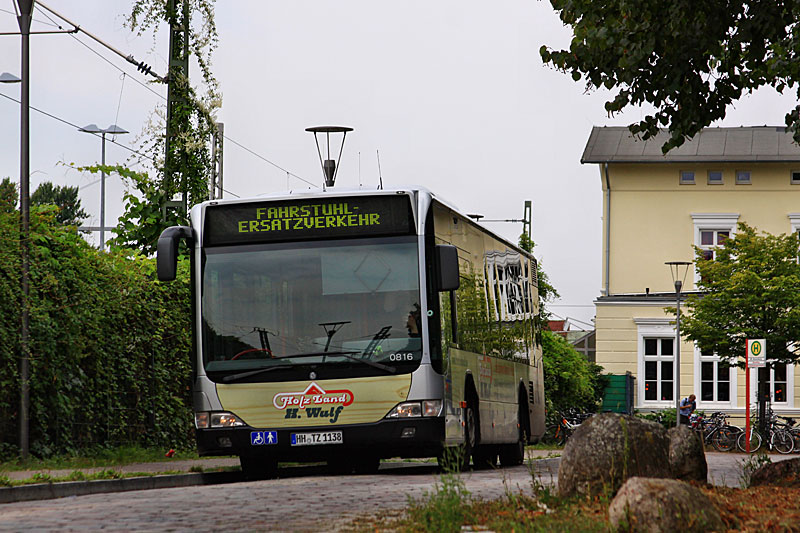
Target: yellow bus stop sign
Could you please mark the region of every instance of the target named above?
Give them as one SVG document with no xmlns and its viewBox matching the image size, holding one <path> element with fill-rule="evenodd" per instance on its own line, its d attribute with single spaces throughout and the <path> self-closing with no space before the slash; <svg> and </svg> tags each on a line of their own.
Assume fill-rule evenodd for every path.
<svg viewBox="0 0 800 533">
<path fill-rule="evenodd" d="M 747 348 L 748 366 L 751 368 L 756 368 L 765 367 L 766 363 L 766 343 L 765 339 L 747 339 Z"/>
</svg>

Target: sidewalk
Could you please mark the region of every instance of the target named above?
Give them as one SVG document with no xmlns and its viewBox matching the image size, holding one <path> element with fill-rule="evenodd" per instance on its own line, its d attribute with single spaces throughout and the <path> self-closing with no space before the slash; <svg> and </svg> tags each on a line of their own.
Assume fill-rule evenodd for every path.
<svg viewBox="0 0 800 533">
<path fill-rule="evenodd" d="M 87 475 L 106 470 L 112 470 L 127 474 L 134 473 L 145 473 L 149 474 L 166 473 L 184 473 L 201 468 L 205 471 L 223 467 L 239 467 L 239 461 L 237 457 L 227 458 L 217 458 L 212 457 L 192 460 L 171 460 L 155 462 L 133 463 L 125 465 L 103 466 L 87 468 L 79 468 L 50 470 L 46 469 L 13 471 L 0 471 L 0 476 L 6 476 L 11 480 L 20 480 L 31 479 L 36 473 L 48 475 L 52 478 L 66 477 L 76 471 L 80 471 Z M 561 450 L 549 450 L 527 449 L 525 458 L 532 459 L 539 459 L 561 454 Z"/>
<path fill-rule="evenodd" d="M 239 458 L 203 458 L 192 460 L 178 460 L 153 462 L 135 463 L 124 465 L 102 466 L 97 467 L 50 470 L 46 469 L 14 471 L 0 471 L 0 476 L 6 476 L 12 480 L 23 480 L 32 478 L 36 473 L 48 475 L 53 478 L 68 476 L 77 470 L 87 475 L 106 470 L 113 470 L 122 473 L 146 473 L 150 474 L 163 473 L 176 473 L 191 472 L 193 468 L 199 467 L 205 470 L 222 467 L 239 467 Z"/>
</svg>

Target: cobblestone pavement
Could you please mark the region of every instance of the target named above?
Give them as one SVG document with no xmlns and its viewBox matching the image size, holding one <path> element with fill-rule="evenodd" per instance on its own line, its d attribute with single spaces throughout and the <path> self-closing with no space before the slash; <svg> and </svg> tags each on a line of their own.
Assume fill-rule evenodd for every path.
<svg viewBox="0 0 800 533">
<path fill-rule="evenodd" d="M 364 476 L 332 476 L 320 471 L 277 480 L 96 495 L 0 505 L 0 531 L 217 531 L 332 531 L 356 516 L 381 511 L 405 508 L 409 497 L 418 497 L 433 489 L 440 476 L 437 467 L 424 463 L 391 463 L 382 465 L 379 474 Z M 501 497 L 507 491 L 531 493 L 532 471 L 526 466 L 505 469 L 467 472 L 461 475 L 468 490 L 476 497 L 488 499 Z M 708 453 L 709 481 L 719 485 L 739 486 L 743 454 Z M 533 462 L 533 474 L 542 484 L 556 483 L 559 459 L 541 459 Z M 794 456 L 772 456 L 773 461 Z"/>
<path fill-rule="evenodd" d="M 319 475 L 265 481 L 96 495 L 0 505 L 0 531 L 219 531 L 329 531 L 356 516 L 385 509 L 401 509 L 406 506 L 409 497 L 421 497 L 424 491 L 432 489 L 441 476 L 435 466 L 424 464 L 393 464 L 383 466 L 378 474 L 363 476 L 341 476 Z M 469 491 L 475 496 L 488 499 L 502 496 L 506 490 L 530 492 L 532 477 L 527 465 L 508 469 L 468 472 L 461 475 Z M 534 463 L 546 469 L 557 463 L 557 459 L 544 459 Z"/>
</svg>

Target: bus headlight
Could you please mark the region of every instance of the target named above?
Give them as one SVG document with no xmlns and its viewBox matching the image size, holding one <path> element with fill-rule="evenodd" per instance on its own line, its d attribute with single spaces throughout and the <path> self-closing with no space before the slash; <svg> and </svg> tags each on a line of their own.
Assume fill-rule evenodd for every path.
<svg viewBox="0 0 800 533">
<path fill-rule="evenodd" d="M 386 418 L 399 418 L 422 417 L 422 416 L 431 417 L 437 416 L 441 413 L 442 404 L 442 400 L 427 400 L 420 402 L 406 402 L 396 405 L 386 416 Z"/>
<path fill-rule="evenodd" d="M 197 412 L 195 415 L 195 424 L 198 429 L 230 427 L 244 426 L 245 424 L 242 420 L 232 413 L 228 412 Z"/>
</svg>

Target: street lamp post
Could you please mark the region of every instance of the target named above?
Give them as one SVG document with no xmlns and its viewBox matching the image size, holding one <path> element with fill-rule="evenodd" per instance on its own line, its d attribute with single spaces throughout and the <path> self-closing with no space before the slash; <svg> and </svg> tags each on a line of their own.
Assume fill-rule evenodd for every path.
<svg viewBox="0 0 800 533">
<path fill-rule="evenodd" d="M 16 0 L 21 41 L 20 152 L 20 240 L 21 266 L 20 285 L 21 289 L 20 308 L 20 400 L 19 419 L 20 429 L 19 438 L 20 456 L 25 460 L 29 454 L 30 362 L 29 293 L 29 231 L 30 225 L 29 196 L 30 159 L 29 130 L 29 105 L 30 83 L 29 54 L 30 32 L 34 0 Z"/>
<path fill-rule="evenodd" d="M 129 133 L 129 132 L 121 128 L 116 125 L 112 125 L 105 129 L 101 129 L 95 124 L 91 124 L 79 129 L 82 132 L 96 134 L 100 134 L 102 139 L 101 144 L 102 148 L 101 153 L 101 190 L 100 213 L 100 224 L 99 228 L 100 234 L 100 249 L 104 251 L 105 237 L 105 180 L 106 176 L 105 171 L 105 158 L 106 134 L 111 134 L 115 135 Z"/>
<path fill-rule="evenodd" d="M 680 424 L 680 404 L 681 400 L 680 385 L 680 375 L 681 371 L 680 352 L 681 343 L 680 328 L 680 299 L 681 291 L 689 266 L 693 263 L 681 261 L 673 261 L 664 263 L 669 266 L 674 284 L 676 297 L 676 336 L 675 359 L 675 368 L 674 372 L 675 382 L 676 427 Z"/>
</svg>

